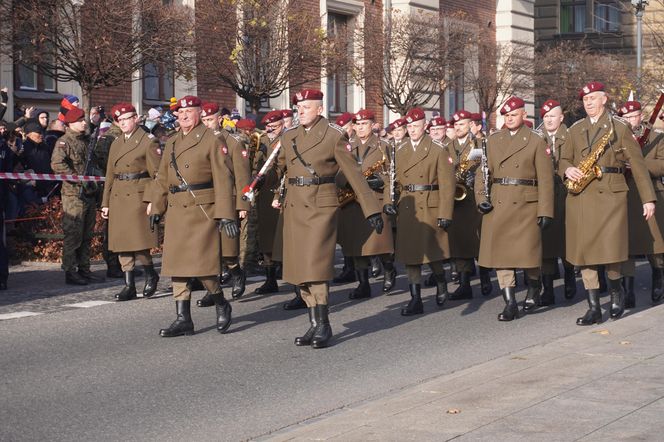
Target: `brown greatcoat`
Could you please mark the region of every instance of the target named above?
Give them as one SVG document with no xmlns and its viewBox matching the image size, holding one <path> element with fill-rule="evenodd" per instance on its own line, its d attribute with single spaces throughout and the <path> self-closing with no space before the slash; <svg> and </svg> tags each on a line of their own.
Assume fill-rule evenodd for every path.
<svg viewBox="0 0 664 442">
<path fill-rule="evenodd" d="M 165 224 L 163 251 L 162 274 L 167 276 L 180 277 L 210 276 L 220 274 L 220 236 L 216 220 L 223 219 L 235 219 L 235 210 L 233 201 L 231 172 L 226 163 L 223 142 L 203 125 L 199 124 L 186 135 L 180 132 L 169 138 L 164 148 L 157 178 L 153 184 L 151 214 L 163 214 L 167 212 Z M 173 193 L 169 192 L 169 186 L 177 186 L 181 184 L 172 165 L 172 152 L 174 152 L 180 173 L 186 182 L 190 185 L 212 182 L 213 188 Z"/>
<path fill-rule="evenodd" d="M 544 259 L 565 258 L 565 203 L 567 192 L 562 180 L 558 174 L 558 166 L 560 162 L 562 147 L 568 135 L 568 129 L 563 123 L 555 133 L 555 146 L 552 145 L 553 139 L 545 131 L 544 136 L 546 143 L 546 151 L 554 167 L 554 218 L 552 224 L 542 232 L 542 256 Z"/>
<path fill-rule="evenodd" d="M 298 186 L 288 183 L 288 178 L 304 177 L 311 179 L 312 175 L 298 159 L 293 148 L 294 143 L 304 161 L 310 165 L 319 177 L 334 177 L 341 168 L 355 192 L 366 218 L 374 214 L 381 213 L 382 209 L 363 177 L 359 167 L 350 153 L 350 145 L 344 132 L 338 126 L 329 124 L 326 118 L 320 117 L 307 132 L 302 125 L 286 132 L 281 136 L 282 148 L 279 153 L 277 165 L 280 175 L 286 173 L 286 195 L 283 207 L 284 224 L 283 229 L 283 279 L 293 284 L 301 284 L 307 282 L 328 281 L 333 277 L 339 206 L 337 196 L 337 189 L 335 183 L 305 186 Z"/>
<path fill-rule="evenodd" d="M 513 135 L 506 129 L 497 132 L 488 137 L 487 143 L 489 174 L 491 178 L 537 179 L 537 186 L 491 184 L 490 196 L 494 209 L 483 216 L 479 257 L 479 264 L 484 267 L 501 269 L 510 268 L 533 268 L 541 266 L 542 250 L 541 232 L 536 219 L 541 216 L 553 217 L 553 165 L 546 153 L 546 144 L 541 136 L 524 125 Z M 484 185 L 482 173 L 477 173 L 475 183 L 475 196 L 477 201 L 484 201 Z"/>
<path fill-rule="evenodd" d="M 272 165 L 265 173 L 265 179 L 261 186 L 256 198 L 256 206 L 258 218 L 258 242 L 261 253 L 268 254 L 272 254 L 275 243 L 275 237 L 282 234 L 277 231 L 277 226 L 280 215 L 280 211 L 272 207 L 272 203 L 274 196 L 280 185 L 280 180 L 276 168 L 276 158 Z M 264 145 L 269 146 L 266 152 L 257 156 L 256 167 L 256 172 L 260 171 L 268 157 L 279 143 L 280 136 L 271 141 L 265 135 L 262 139 Z"/>
<path fill-rule="evenodd" d="M 432 140 L 428 135 L 424 135 L 414 151 L 410 138 L 406 139 L 399 147 L 396 154 L 396 179 L 400 187 L 408 185 L 439 185 L 438 190 L 409 192 L 402 189 L 397 208 L 396 260 L 406 265 L 419 265 L 443 260 L 450 257 L 450 252 L 447 232 L 436 225 L 439 218 L 453 220 L 454 190 L 455 186 L 454 169 L 448 153 L 441 144 Z"/>
<path fill-rule="evenodd" d="M 366 221 L 361 208 L 357 201 L 352 201 L 341 208 L 339 215 L 339 221 L 337 242 L 342 246 L 344 256 L 373 256 L 383 254 L 389 254 L 394 253 L 392 228 L 387 216 L 382 214 L 385 227 L 381 234 L 377 234 Z M 375 174 L 381 178 L 385 184 L 382 190 L 373 192 L 381 207 L 384 205 L 384 196 L 389 199 L 389 178 L 387 173 L 389 166 L 389 161 L 387 152 L 388 146 L 372 133 L 366 143 L 362 144 L 358 137 L 351 140 L 351 154 L 360 166 L 363 174 L 379 162 L 383 163 Z M 338 174 L 337 181 L 338 188 L 345 188 L 348 182 L 342 172 Z"/>
<path fill-rule="evenodd" d="M 664 253 L 664 237 L 663 233 L 664 225 L 664 184 L 662 180 L 664 173 L 664 132 L 652 131 L 649 136 L 648 142 L 644 145 L 642 152 L 646 165 L 651 176 L 657 199 L 655 216 L 646 221 L 642 214 L 642 205 L 638 195 L 636 183 L 631 173 L 627 181 L 629 189 L 628 196 L 629 255 L 643 255 Z"/>
<path fill-rule="evenodd" d="M 448 231 L 451 257 L 468 259 L 475 258 L 479 255 L 481 220 L 481 215 L 478 211 L 473 189 L 467 189 L 467 195 L 465 199 L 459 201 L 455 201 L 454 205 L 453 222 Z M 447 150 L 458 170 L 460 158 L 466 158 L 469 152 L 475 148 L 475 142 L 471 140 L 469 135 L 462 146 L 457 139 L 447 144 Z M 475 160 L 471 162 L 470 174 L 475 174 L 479 165 L 479 161 Z"/>
<path fill-rule="evenodd" d="M 149 194 L 152 180 L 155 176 L 160 163 L 159 142 L 151 135 L 138 127 L 127 140 L 122 133 L 112 143 L 110 149 L 106 172 L 106 178 L 102 202 L 102 207 L 109 207 L 109 233 L 108 246 L 110 251 L 121 252 L 138 251 L 157 247 L 157 233 L 150 230 L 148 217 L 146 213 L 147 204 L 144 200 L 145 193 Z M 115 178 L 115 174 L 136 174 L 146 172 L 150 175 L 142 179 L 120 180 Z"/>
<path fill-rule="evenodd" d="M 566 201 L 566 260 L 572 264 L 579 266 L 597 265 L 622 262 L 628 259 L 628 235 L 627 194 L 628 188 L 624 175 L 616 173 L 606 173 L 602 179 L 595 179 L 578 195 L 568 194 Z M 593 126 L 589 117 L 580 120 L 570 127 L 567 140 L 563 146 L 559 170 L 559 175 L 563 176 L 568 167 L 577 166 L 584 159 L 603 136 L 608 133 L 612 121 L 615 131 L 597 164 L 604 167 L 623 167 L 629 161 L 642 203 L 656 201 L 656 196 L 640 148 L 634 139 L 631 130 L 624 120 L 611 116 L 605 110 Z"/>
<path fill-rule="evenodd" d="M 236 215 L 233 219 L 237 219 L 237 211 L 244 210 L 248 211 L 250 207 L 250 203 L 242 198 L 243 194 L 242 189 L 251 182 L 251 170 L 248 152 L 244 144 L 237 135 L 231 134 L 227 131 L 223 129 L 214 133 L 224 143 L 226 148 L 225 155 L 227 166 L 232 172 L 231 177 L 233 181 L 233 202 Z M 238 257 L 240 250 L 240 240 L 239 236 L 232 239 L 221 232 L 221 245 L 223 257 Z"/>
</svg>

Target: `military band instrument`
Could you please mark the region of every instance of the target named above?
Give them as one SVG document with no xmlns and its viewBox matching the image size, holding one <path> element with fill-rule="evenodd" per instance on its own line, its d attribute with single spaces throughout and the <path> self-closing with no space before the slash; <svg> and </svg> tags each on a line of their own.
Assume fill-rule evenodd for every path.
<svg viewBox="0 0 664 442">
<path fill-rule="evenodd" d="M 647 142 L 651 130 L 664 104 L 664 89 L 661 89 L 661 93 L 659 98 L 656 104 L 652 114 L 648 122 L 642 126 L 645 126 L 643 133 L 638 139 L 639 143 L 642 149 Z"/>
<path fill-rule="evenodd" d="M 243 193 L 242 200 L 253 202 L 255 198 L 255 192 L 254 190 L 258 183 L 272 165 L 278 154 L 281 146 L 281 141 L 278 141 L 275 147 L 265 162 L 256 176 L 251 183 L 243 188 Z"/>
<path fill-rule="evenodd" d="M 568 191 L 573 194 L 580 194 L 594 179 L 601 179 L 603 173 L 600 166 L 597 163 L 606 150 L 614 133 L 613 117 L 609 115 L 610 128 L 608 132 L 600 138 L 596 144 L 592 148 L 590 154 L 581 161 L 577 167 L 583 175 L 579 180 L 565 180 L 565 185 Z"/>
<path fill-rule="evenodd" d="M 493 206 L 491 202 L 490 186 L 491 186 L 490 174 L 488 161 L 487 144 L 487 137 L 483 137 L 481 141 L 481 147 L 482 153 L 480 165 L 480 169 L 481 169 L 484 187 L 483 191 L 484 201 L 481 201 L 478 206 L 481 213 L 486 214 L 493 210 Z M 483 110 L 482 115 L 482 126 L 483 132 L 487 129 L 486 114 Z"/>
<path fill-rule="evenodd" d="M 462 201 L 467 197 L 468 191 L 468 186 L 465 184 L 472 167 L 476 164 L 476 161 L 470 159 L 470 154 L 474 146 L 469 146 L 469 148 L 465 154 L 461 157 L 459 159 L 455 173 L 456 182 L 454 200 L 457 201 Z M 473 144 L 476 145 L 476 140 L 472 132 L 469 132 Z"/>
<path fill-rule="evenodd" d="M 352 188 L 337 188 L 337 194 L 339 205 L 339 207 L 343 207 L 356 199 L 356 194 Z M 372 175 L 379 171 L 384 170 L 384 166 L 386 158 L 383 152 L 383 157 L 362 173 L 365 179 L 369 178 Z"/>
<path fill-rule="evenodd" d="M 396 142 L 393 138 L 390 143 L 390 159 L 389 170 L 390 202 L 393 206 L 396 204 L 397 197 L 396 186 Z"/>
</svg>

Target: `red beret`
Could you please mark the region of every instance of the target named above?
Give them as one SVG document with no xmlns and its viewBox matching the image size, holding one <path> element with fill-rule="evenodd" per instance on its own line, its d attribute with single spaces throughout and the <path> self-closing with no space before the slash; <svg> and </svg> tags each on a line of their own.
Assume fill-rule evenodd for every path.
<svg viewBox="0 0 664 442">
<path fill-rule="evenodd" d="M 524 119 L 523 124 L 524 122 L 524 125 L 530 128 L 533 128 L 533 122 L 527 119 Z"/>
<path fill-rule="evenodd" d="M 579 99 L 581 99 L 585 96 L 593 92 L 604 91 L 606 87 L 602 83 L 595 81 L 588 83 L 579 91 Z"/>
<path fill-rule="evenodd" d="M 302 101 L 311 100 L 323 100 L 323 92 L 319 90 L 315 89 L 305 89 L 295 94 L 293 101 L 296 104 Z"/>
<path fill-rule="evenodd" d="M 445 127 L 447 123 L 445 119 L 441 116 L 437 116 L 437 117 L 432 118 L 429 123 L 429 127 Z"/>
<path fill-rule="evenodd" d="M 452 118 L 454 122 L 457 122 L 464 119 L 471 119 L 472 115 L 471 113 L 465 110 L 459 110 L 453 114 Z"/>
<path fill-rule="evenodd" d="M 220 109 L 218 105 L 216 103 L 208 102 L 204 102 L 206 103 L 202 103 L 202 109 L 201 116 L 205 117 L 208 116 L 215 115 L 213 114 L 219 113 Z"/>
<path fill-rule="evenodd" d="M 471 113 L 471 121 L 478 122 L 482 122 L 482 117 L 481 113 Z"/>
<path fill-rule="evenodd" d="M 293 117 L 293 111 L 289 109 L 284 109 L 282 110 L 281 111 L 282 117 L 285 118 Z"/>
<path fill-rule="evenodd" d="M 422 109 L 418 108 L 414 108 L 407 112 L 407 113 L 405 118 L 407 122 L 408 123 L 412 123 L 421 120 L 425 119 L 425 113 Z"/>
<path fill-rule="evenodd" d="M 551 99 L 548 99 L 542 106 L 540 110 L 540 115 L 542 119 L 548 112 L 557 107 L 561 106 L 559 102 L 555 100 Z"/>
<path fill-rule="evenodd" d="M 392 123 L 391 123 L 393 126 L 393 128 L 397 128 L 402 127 L 407 125 L 407 123 L 406 118 L 403 118 L 403 117 L 396 120 Z"/>
<path fill-rule="evenodd" d="M 525 106 L 525 102 L 521 98 L 515 97 L 514 96 L 507 100 L 507 101 L 503 106 L 500 111 L 501 115 L 511 112 L 517 109 L 522 108 Z"/>
<path fill-rule="evenodd" d="M 454 127 L 454 122 L 455 121 L 451 120 L 447 122 L 446 127 L 446 128 L 451 129 L 455 128 Z"/>
<path fill-rule="evenodd" d="M 248 119 L 240 119 L 236 124 L 236 128 L 241 129 L 252 130 L 256 128 L 256 123 L 254 120 Z"/>
<path fill-rule="evenodd" d="M 356 113 L 355 116 L 355 121 L 366 120 L 375 120 L 375 115 L 373 111 L 366 109 L 362 109 Z"/>
<path fill-rule="evenodd" d="M 116 122 L 120 116 L 127 113 L 136 113 L 135 107 L 130 103 L 119 103 L 112 107 L 112 117 Z"/>
<path fill-rule="evenodd" d="M 85 114 L 83 110 L 79 108 L 74 108 L 69 110 L 64 114 L 64 118 L 63 122 L 67 124 L 74 123 L 80 120 L 84 119 Z"/>
<path fill-rule="evenodd" d="M 355 119 L 355 116 L 349 112 L 345 112 L 337 117 L 335 121 L 335 123 L 339 126 L 344 126 Z"/>
<path fill-rule="evenodd" d="M 267 124 L 282 120 L 283 119 L 283 115 L 282 111 L 278 110 L 268 112 L 261 121 L 263 125 L 267 125 Z"/>
<path fill-rule="evenodd" d="M 177 103 L 178 109 L 196 107 L 201 107 L 202 104 L 200 99 L 199 98 L 195 96 L 188 95 L 179 99 Z"/>
<path fill-rule="evenodd" d="M 619 110 L 618 114 L 621 116 L 625 115 L 625 114 L 637 111 L 642 110 L 642 108 L 641 104 L 637 101 L 627 101 Z"/>
</svg>

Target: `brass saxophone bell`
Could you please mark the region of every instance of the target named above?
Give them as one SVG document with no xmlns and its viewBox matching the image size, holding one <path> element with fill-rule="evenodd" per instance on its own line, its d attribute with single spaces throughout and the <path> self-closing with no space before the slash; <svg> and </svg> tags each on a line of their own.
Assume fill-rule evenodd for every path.
<svg viewBox="0 0 664 442">
<path fill-rule="evenodd" d="M 455 187 L 455 191 L 454 200 L 456 201 L 460 201 L 464 200 L 467 196 L 467 189 L 465 185 L 458 183 L 457 183 Z"/>
</svg>

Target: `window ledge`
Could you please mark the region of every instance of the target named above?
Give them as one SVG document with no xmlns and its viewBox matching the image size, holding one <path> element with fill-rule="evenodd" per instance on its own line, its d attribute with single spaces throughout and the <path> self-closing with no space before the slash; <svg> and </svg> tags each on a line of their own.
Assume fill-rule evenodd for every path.
<svg viewBox="0 0 664 442">
<path fill-rule="evenodd" d="M 14 97 L 21 99 L 38 100 L 48 100 L 59 101 L 62 99 L 62 95 L 55 91 L 50 92 L 42 91 L 36 91 L 16 89 L 14 92 Z"/>
</svg>

